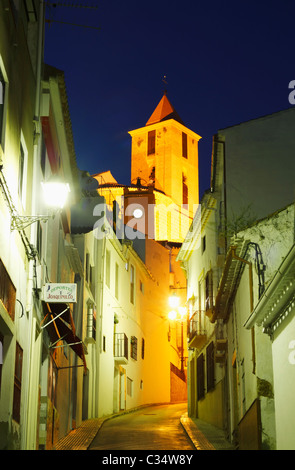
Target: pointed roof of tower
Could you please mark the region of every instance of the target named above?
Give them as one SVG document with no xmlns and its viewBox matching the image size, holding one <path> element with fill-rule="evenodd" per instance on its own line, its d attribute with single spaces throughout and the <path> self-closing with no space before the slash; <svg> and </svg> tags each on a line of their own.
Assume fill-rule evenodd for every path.
<svg viewBox="0 0 295 470">
<path fill-rule="evenodd" d="M 170 119 L 173 119 L 184 125 L 184 123 L 179 116 L 170 102 L 165 92 L 162 98 L 146 124 L 146 126 Z"/>
</svg>

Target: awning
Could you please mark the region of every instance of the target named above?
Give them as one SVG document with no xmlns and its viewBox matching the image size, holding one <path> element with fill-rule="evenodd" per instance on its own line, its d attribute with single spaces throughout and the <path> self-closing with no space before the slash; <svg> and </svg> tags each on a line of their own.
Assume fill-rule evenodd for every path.
<svg viewBox="0 0 295 470">
<path fill-rule="evenodd" d="M 43 309 L 44 317 L 42 329 L 47 329 L 51 342 L 51 348 L 61 347 L 56 344 L 61 341 L 65 341 L 83 362 L 85 372 L 87 368 L 83 343 L 81 339 L 77 336 L 71 310 L 68 304 L 62 303 L 47 303 L 43 302 Z"/>
</svg>

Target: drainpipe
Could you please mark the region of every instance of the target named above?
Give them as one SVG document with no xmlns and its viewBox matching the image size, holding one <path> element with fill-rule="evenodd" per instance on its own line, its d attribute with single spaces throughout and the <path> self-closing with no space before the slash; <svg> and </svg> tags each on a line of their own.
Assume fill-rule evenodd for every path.
<svg viewBox="0 0 295 470">
<path fill-rule="evenodd" d="M 250 311 L 252 312 L 254 307 L 253 294 L 253 276 L 252 263 L 236 255 L 235 250 L 235 248 L 232 248 L 232 257 L 237 260 L 246 264 L 249 266 L 249 280 L 250 302 Z M 256 361 L 255 340 L 255 332 L 254 325 L 251 329 L 251 336 L 252 350 L 253 374 L 257 373 L 256 372 Z"/>
</svg>

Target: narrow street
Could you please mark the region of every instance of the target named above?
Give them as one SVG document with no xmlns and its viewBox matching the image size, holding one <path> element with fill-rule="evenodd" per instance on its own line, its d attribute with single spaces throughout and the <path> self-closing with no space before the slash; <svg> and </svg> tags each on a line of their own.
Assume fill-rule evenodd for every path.
<svg viewBox="0 0 295 470">
<path fill-rule="evenodd" d="M 163 405 L 148 407 L 141 410 L 120 416 L 105 422 L 88 449 L 91 450 L 190 450 L 195 450 L 191 444 L 185 432 L 180 423 L 180 418 L 187 408 L 186 402 L 181 404 Z"/>
</svg>

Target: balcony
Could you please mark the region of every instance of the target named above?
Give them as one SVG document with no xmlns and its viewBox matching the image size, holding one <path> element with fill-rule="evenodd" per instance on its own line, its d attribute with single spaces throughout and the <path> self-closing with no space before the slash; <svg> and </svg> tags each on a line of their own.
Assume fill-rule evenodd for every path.
<svg viewBox="0 0 295 470">
<path fill-rule="evenodd" d="M 207 339 L 207 334 L 204 328 L 204 312 L 200 311 L 196 311 L 190 319 L 189 318 L 188 325 L 187 333 L 188 339 L 188 348 L 195 348 L 199 349 L 204 345 Z"/>
<path fill-rule="evenodd" d="M 128 338 L 125 333 L 115 333 L 114 336 L 114 357 L 115 361 L 119 364 L 127 364 L 128 362 Z"/>
</svg>

